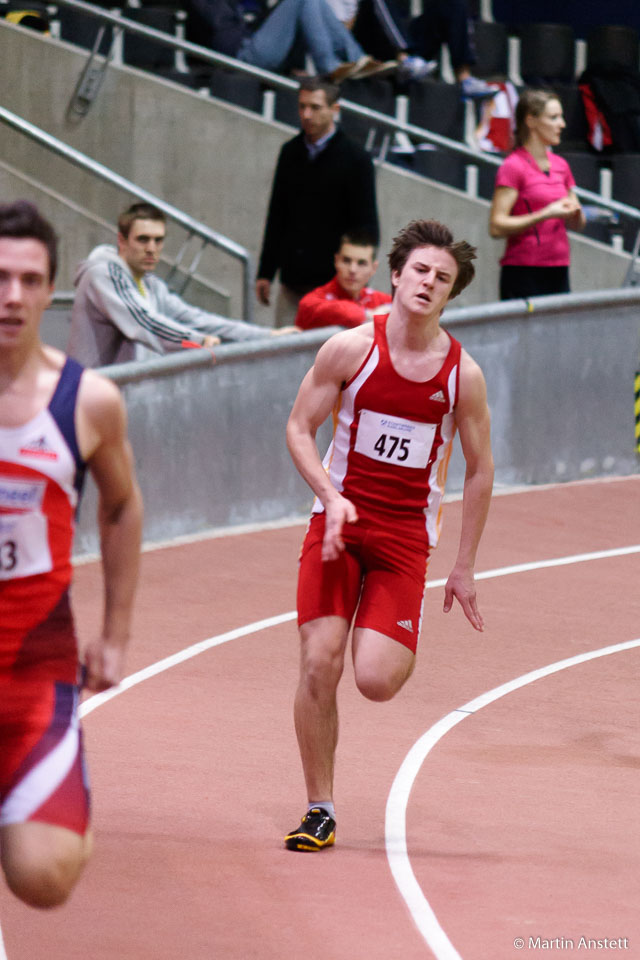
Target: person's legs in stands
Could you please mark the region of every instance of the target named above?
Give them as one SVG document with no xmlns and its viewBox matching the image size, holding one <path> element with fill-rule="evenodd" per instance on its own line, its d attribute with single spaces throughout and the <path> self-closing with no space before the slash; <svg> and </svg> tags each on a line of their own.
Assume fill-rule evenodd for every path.
<svg viewBox="0 0 640 960">
<path fill-rule="evenodd" d="M 473 76 L 471 70 L 476 61 L 472 38 L 472 24 L 469 17 L 466 0 L 424 0 L 423 14 L 412 22 L 410 32 L 411 42 L 417 53 L 426 59 L 438 56 L 441 43 L 447 43 L 455 76 L 461 87 L 463 97 L 483 99 L 494 96 L 498 89 Z"/>
<path fill-rule="evenodd" d="M 427 6 L 428 11 L 433 4 L 435 16 L 438 24 L 438 31 L 448 45 L 452 66 L 458 80 L 462 79 L 460 73 L 467 77 L 470 73 L 470 67 L 476 62 L 476 58 L 472 43 L 471 29 L 472 25 L 469 19 L 466 0 L 430 0 Z"/>
<path fill-rule="evenodd" d="M 448 38 L 441 30 L 441 25 L 436 8 L 432 9 L 430 1 L 426 0 L 423 6 L 423 13 L 412 19 L 409 25 L 409 45 L 411 52 L 416 54 L 428 61 L 439 58 L 441 45 Z"/>
<path fill-rule="evenodd" d="M 339 59 L 349 62 L 355 62 L 365 55 L 365 51 L 356 40 L 350 30 L 338 20 L 333 11 L 325 0 L 302 0 L 300 21 L 304 37 L 308 45 L 318 72 L 329 72 L 319 67 L 312 44 L 318 42 L 313 33 L 316 16 L 321 16 L 327 35 L 331 42 L 334 56 L 339 55 Z"/>
<path fill-rule="evenodd" d="M 238 58 L 264 69 L 277 70 L 285 60 L 293 45 L 299 28 L 304 44 L 312 58 L 318 73 L 330 73 L 344 61 L 356 61 L 364 55 L 364 51 L 346 28 L 337 19 L 324 0 L 281 0 L 258 30 L 249 38 L 244 41 L 238 54 Z"/>
</svg>

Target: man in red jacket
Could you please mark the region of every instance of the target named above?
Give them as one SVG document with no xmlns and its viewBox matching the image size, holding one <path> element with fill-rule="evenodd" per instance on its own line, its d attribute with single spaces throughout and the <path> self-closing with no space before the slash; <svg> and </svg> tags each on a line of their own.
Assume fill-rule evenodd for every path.
<svg viewBox="0 0 640 960">
<path fill-rule="evenodd" d="M 392 299 L 389 294 L 375 290 L 367 285 L 377 270 L 378 264 L 375 247 L 368 235 L 353 232 L 342 236 L 339 249 L 334 258 L 336 275 L 330 282 L 311 291 L 301 299 L 295 323 L 296 327 L 306 330 L 335 325 L 349 328 L 357 326 L 369 319 L 376 313 L 387 313 Z"/>
</svg>

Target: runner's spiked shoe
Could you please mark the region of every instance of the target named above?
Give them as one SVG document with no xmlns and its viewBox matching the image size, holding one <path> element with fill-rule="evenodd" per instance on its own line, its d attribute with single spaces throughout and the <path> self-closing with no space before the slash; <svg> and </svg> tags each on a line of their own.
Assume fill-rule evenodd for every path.
<svg viewBox="0 0 640 960">
<path fill-rule="evenodd" d="M 312 807 L 303 818 L 299 827 L 285 836 L 285 845 L 289 850 L 308 851 L 316 851 L 335 843 L 335 834 L 336 822 L 323 807 Z"/>
</svg>

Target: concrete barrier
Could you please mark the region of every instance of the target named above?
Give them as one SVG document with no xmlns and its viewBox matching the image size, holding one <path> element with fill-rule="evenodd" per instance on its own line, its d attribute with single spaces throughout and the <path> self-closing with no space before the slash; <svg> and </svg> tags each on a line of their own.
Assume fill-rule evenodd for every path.
<svg viewBox="0 0 640 960">
<path fill-rule="evenodd" d="M 332 331 L 317 331 L 254 344 L 218 347 L 215 364 L 207 351 L 191 351 L 142 364 L 104 369 L 122 387 L 127 405 L 136 463 L 146 505 L 145 540 L 156 541 L 215 528 L 305 516 L 313 498 L 292 465 L 285 446 L 284 429 L 297 389 L 318 348 Z M 640 290 L 614 290 L 601 293 L 492 304 L 446 311 L 443 324 L 479 362 L 485 374 L 492 413 L 496 482 L 502 485 L 539 483 L 635 473 L 639 467 L 634 451 L 633 375 L 637 365 L 640 328 Z M 95 494 L 90 484 L 81 513 L 75 552 L 79 554 L 95 552 Z M 462 490 L 465 463 L 458 447 L 451 461 L 448 491 Z M 330 438 L 330 424 L 325 424 L 318 441 L 323 451 Z"/>
</svg>

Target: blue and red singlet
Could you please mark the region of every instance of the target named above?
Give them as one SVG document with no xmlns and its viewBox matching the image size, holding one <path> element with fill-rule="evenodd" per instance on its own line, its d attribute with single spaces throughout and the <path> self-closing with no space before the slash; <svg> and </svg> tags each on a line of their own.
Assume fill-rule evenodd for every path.
<svg viewBox="0 0 640 960">
<path fill-rule="evenodd" d="M 75 360 L 67 359 L 49 405 L 24 425 L 10 428 L 0 426 L 0 825 L 35 818 L 85 832 L 88 816 L 88 798 L 83 776 L 80 734 L 76 715 L 78 659 L 76 639 L 69 598 L 74 520 L 85 467 L 79 452 L 75 429 L 75 409 L 82 368 Z"/>
</svg>

